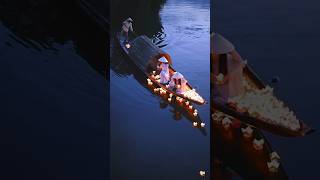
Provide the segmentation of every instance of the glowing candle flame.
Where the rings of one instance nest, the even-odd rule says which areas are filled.
[[[125,45],[127,49],[128,49],[132,46],[128,43]]]
[[[199,171],[199,175],[203,177],[207,174],[206,173],[205,171]]]

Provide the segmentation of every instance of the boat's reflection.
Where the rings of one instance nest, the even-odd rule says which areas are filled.
[[[241,129],[247,127],[247,125],[233,118],[231,126],[227,128],[220,122],[213,120],[212,123],[212,130],[213,134],[212,141],[214,145],[214,155],[215,159],[214,168],[220,168],[221,171],[214,172],[214,176],[224,177],[226,179],[230,179],[230,176],[237,174],[239,176],[244,179],[261,179],[284,180],[288,179],[287,175],[284,169],[281,164],[277,169],[277,172],[270,172],[267,163],[271,162],[270,155],[273,151],[267,139],[259,129],[253,128],[253,132],[251,137],[245,137]],[[257,150],[254,146],[253,139],[263,139],[264,143],[261,150]],[[233,170],[236,173],[232,173]]]
[[[162,109],[172,108],[168,111],[172,113],[172,118],[178,121],[184,118],[190,122],[190,127],[198,129],[203,135],[207,135],[206,127],[201,127],[201,123],[205,123],[201,119],[201,115],[194,116],[192,111],[183,103],[178,102],[173,99],[170,103],[168,100],[168,95],[161,95],[154,91],[155,86],[148,86],[145,74],[139,70],[133,62],[123,53],[121,47],[116,45],[116,39],[113,39],[113,45],[110,52],[111,53],[110,66],[111,70],[119,76],[122,77],[132,75],[139,84],[143,87],[149,90],[155,97],[159,99],[159,108]]]

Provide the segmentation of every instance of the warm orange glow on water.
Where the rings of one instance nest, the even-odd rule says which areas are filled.
[[[280,163],[279,167],[277,167],[277,163],[279,160],[277,154],[273,151],[261,132],[257,129],[248,126],[243,124],[239,127],[233,125],[235,120],[231,118],[232,123],[227,129],[223,126],[222,121],[224,117],[214,114],[212,119],[213,127],[213,133],[214,149],[215,153],[219,155],[220,158],[228,163],[231,163],[232,166],[244,176],[244,179],[251,179],[248,177],[261,177],[281,179],[287,179],[286,173],[284,171]],[[248,133],[252,136],[243,136]],[[256,149],[255,146],[259,146],[261,148]],[[256,139],[256,145],[253,144]],[[274,161],[271,165],[272,159]],[[268,167],[268,161],[270,168]],[[246,170],[250,169],[250,171]]]

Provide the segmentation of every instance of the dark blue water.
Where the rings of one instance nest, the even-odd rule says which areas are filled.
[[[202,121],[207,124],[206,128],[202,131],[192,126],[193,119],[184,115],[182,111],[170,105],[166,105],[159,97],[146,88],[146,78],[123,53],[115,40],[111,44],[110,96],[111,124],[111,163],[112,179],[166,179],[170,180],[183,179],[200,179],[199,170],[206,170],[209,174],[210,164],[210,125],[209,115],[210,107],[208,103],[202,106],[195,105],[199,112]],[[168,0],[161,5],[158,14],[148,14],[154,2],[149,1],[128,10],[135,21],[134,28],[138,34],[146,34],[165,51],[170,54],[175,69],[184,74],[188,80],[206,100],[209,100],[209,62],[209,38],[210,18],[209,1],[175,0]],[[112,19],[117,19],[118,13],[114,11]]]
[[[0,116],[0,136],[1,146],[0,150],[1,168],[0,179],[67,179],[106,179],[108,175],[108,144],[107,104],[108,100],[107,83],[103,73],[107,68],[100,64],[106,64],[107,42],[106,35],[99,30],[88,18],[79,12],[75,3],[70,6],[65,3],[60,7],[56,2],[46,7],[47,0],[38,4],[34,1],[33,8],[26,3],[9,1],[7,3],[1,2],[0,43],[0,99],[1,103]],[[97,35],[102,40],[96,40]]]
[[[320,97],[319,93],[320,87],[318,84],[318,73],[320,55],[318,52],[318,46],[320,39],[320,14],[318,1],[313,0],[307,1],[278,1],[274,0],[268,1],[247,1],[215,0],[212,5],[212,12],[213,16],[212,21],[214,31],[220,33],[233,42],[242,56],[247,59],[257,72],[264,80],[269,81],[275,74],[281,78],[281,82],[276,85],[276,92],[279,97],[288,103],[291,108],[295,110],[299,118],[303,120],[314,128],[319,129],[320,127],[318,120],[318,110]],[[273,149],[279,153],[282,159],[281,161],[290,179],[319,179],[319,174],[317,165],[320,160],[319,152],[320,148],[319,139],[320,137],[318,132],[301,138],[285,138],[272,135],[266,132],[268,140],[272,145]]]

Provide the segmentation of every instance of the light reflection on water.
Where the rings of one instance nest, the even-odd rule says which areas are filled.
[[[202,169],[209,170],[210,158],[210,146],[209,141],[210,137],[197,129],[192,127],[192,119],[182,114],[180,118],[176,117],[174,106],[164,106],[161,99],[145,87],[146,82],[144,77],[130,61],[130,59],[126,58],[114,41],[112,45],[111,54],[112,53],[110,79],[111,101],[110,105],[111,111],[111,136],[112,178],[118,179],[199,179],[198,171]],[[155,43],[171,55],[175,69],[182,73],[205,99],[209,101],[209,30],[210,18],[209,1],[178,1],[170,0],[165,3],[160,11],[160,19],[162,28],[158,29],[158,32],[150,36]],[[201,106],[196,106],[199,112],[202,121],[206,123],[206,134],[209,134],[209,104]],[[137,25],[140,30],[139,34],[148,34],[148,32],[143,32],[141,25]],[[152,24],[143,24],[146,26],[152,26]],[[139,19],[137,23],[144,21]]]

